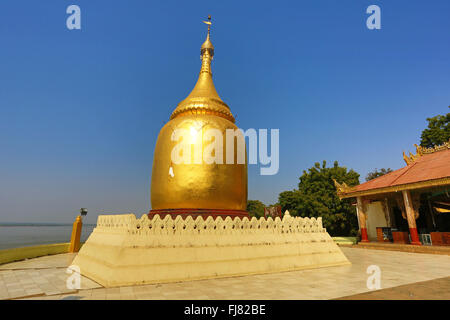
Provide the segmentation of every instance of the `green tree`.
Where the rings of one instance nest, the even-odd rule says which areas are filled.
[[[264,212],[265,204],[258,200],[248,200],[247,203],[247,211],[251,217],[262,217],[264,216]]]
[[[379,172],[377,168],[375,168],[375,170],[371,172],[368,173],[365,179],[367,180],[365,181],[369,181],[381,176],[382,176],[393,171],[391,168],[386,168],[388,169],[382,168],[381,168]]]
[[[293,190],[291,191],[285,191],[280,193],[278,198],[278,202],[281,207],[282,212],[284,215],[285,210],[288,210],[291,216],[295,216],[299,214],[297,214],[297,209],[300,205],[301,199],[301,193],[297,190]]]
[[[445,115],[438,115],[431,118],[427,118],[428,123],[428,127],[422,131],[420,145],[423,147],[429,148],[440,145],[450,140],[450,112]]]
[[[323,225],[332,236],[353,236],[357,234],[358,230],[358,225],[355,207],[347,200],[339,200],[333,180],[334,179],[340,183],[344,182],[349,186],[354,186],[359,184],[359,174],[352,170],[348,170],[344,167],[340,167],[337,161],[335,161],[333,167],[327,168],[324,160],[322,166],[318,163],[308,170],[303,172],[297,189],[292,191],[286,191],[279,194],[279,201],[283,212],[288,209],[292,216],[311,217],[322,217]]]

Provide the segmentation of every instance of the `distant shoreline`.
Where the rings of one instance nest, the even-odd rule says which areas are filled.
[[[0,250],[48,244],[61,243],[70,243],[73,226],[72,228],[72,224],[66,223],[56,223],[32,222],[24,223],[0,222]],[[86,241],[89,236],[96,227],[96,224],[84,224],[82,228],[81,237],[82,242]]]
[[[63,226],[72,226],[72,223],[8,223],[1,223],[0,221],[0,227],[41,227],[41,226],[49,227],[56,226],[54,227]],[[82,225],[89,226],[96,226],[96,224],[84,224]]]

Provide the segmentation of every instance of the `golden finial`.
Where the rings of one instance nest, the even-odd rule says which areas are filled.
[[[204,23],[208,25],[208,38],[210,34],[210,29],[212,24],[211,20],[211,16],[209,14],[208,17],[208,21],[203,21]]]
[[[212,23],[211,21],[211,17],[209,14],[208,19],[208,21],[204,21],[202,22],[208,25],[208,30],[207,37],[204,43],[202,44],[201,49],[201,59],[203,59],[203,56],[205,52],[208,52],[210,56],[210,57],[207,58],[211,60],[214,55],[214,47],[211,42],[210,39],[210,28]]]

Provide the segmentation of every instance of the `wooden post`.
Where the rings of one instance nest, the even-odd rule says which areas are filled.
[[[77,216],[77,217],[74,223],[73,222],[73,227],[72,231],[71,240],[69,248],[69,253],[71,253],[78,252],[80,248],[80,242],[82,227],[82,223],[81,216]]]
[[[415,211],[412,200],[411,195],[409,190],[403,190],[402,192],[404,201],[407,218],[408,223],[410,232],[411,240],[411,244],[416,245],[421,245],[418,234],[416,224]]]
[[[366,214],[364,205],[361,197],[357,197],[357,211],[358,217],[361,233],[361,242],[369,242],[368,237],[366,223]]]
[[[433,209],[430,201],[428,198],[428,204],[430,216],[431,216],[434,230],[436,230],[436,225]]]

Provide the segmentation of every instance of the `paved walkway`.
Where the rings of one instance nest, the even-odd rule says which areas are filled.
[[[443,278],[399,286],[391,288],[372,291],[360,294],[339,298],[339,300],[424,300],[428,299],[439,300],[450,300],[450,276],[445,278]]]
[[[76,254],[59,254],[55,255],[47,256],[16,262],[0,265],[0,299],[12,299],[33,296],[53,296],[71,293],[75,293],[79,290],[68,289],[66,285],[66,281],[70,274],[66,273],[66,269],[71,263]],[[101,288],[101,286],[88,278],[82,277],[81,284],[81,289]]]
[[[373,291],[367,289],[367,268],[371,265],[377,265],[381,271],[381,289],[392,288],[435,279],[450,277],[450,256],[364,249],[343,247],[342,249],[353,265],[289,272],[238,277],[152,285],[145,285],[115,288],[105,288],[82,276],[81,290],[70,290],[66,288],[66,268],[73,259],[74,255],[66,254],[37,258],[0,266],[0,298],[5,299],[25,298],[32,299],[197,299],[201,300],[212,299],[333,299],[352,296]],[[450,299],[450,293],[437,283],[429,285],[428,292],[432,293],[436,284],[436,292],[440,292],[441,299]],[[436,296],[425,296],[432,299]],[[399,298],[406,298],[403,294]],[[389,297],[394,299],[395,294]]]

